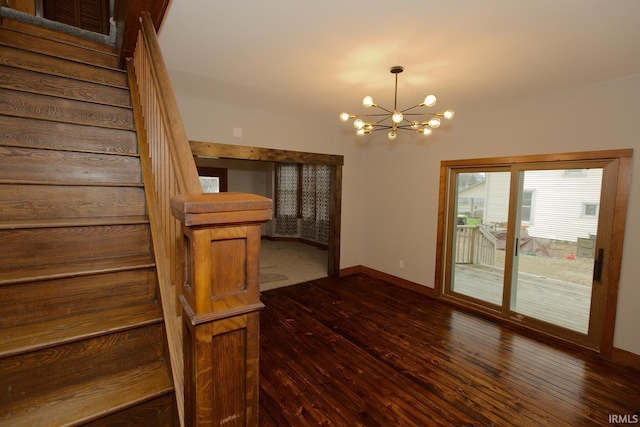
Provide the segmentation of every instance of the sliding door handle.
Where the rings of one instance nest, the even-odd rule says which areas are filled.
[[[598,256],[595,261],[593,273],[593,282],[597,282],[601,281],[602,276],[602,272],[604,260],[604,249],[600,248],[599,250],[598,248]]]

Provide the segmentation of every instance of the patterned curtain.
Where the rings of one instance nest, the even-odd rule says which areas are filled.
[[[329,236],[330,200],[330,192],[331,175],[330,166],[326,165],[311,165],[305,164],[302,168],[302,238],[328,244]]]
[[[276,169],[276,177],[275,202],[276,210],[275,214],[276,234],[285,235],[298,235],[298,223],[297,219],[298,205],[298,164],[290,164],[278,163]]]

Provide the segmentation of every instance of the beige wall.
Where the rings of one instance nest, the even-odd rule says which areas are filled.
[[[442,126],[430,139],[423,140],[417,135],[403,134],[391,145],[382,134],[367,140],[355,137],[336,120],[337,115],[293,117],[219,104],[213,99],[203,99],[181,93],[179,83],[174,86],[190,139],[224,143],[344,155],[341,267],[364,265],[430,287],[434,285],[439,169],[442,160],[628,148],[640,148],[640,76],[627,78],[464,111],[458,110],[455,120]],[[615,340],[615,347],[640,354],[640,338],[637,327],[640,323],[640,269],[633,264],[640,256],[640,225],[634,218],[640,218],[640,174],[633,173]],[[242,128],[242,137],[233,137],[234,128]],[[634,169],[638,167],[638,153],[635,154]],[[399,260],[404,261],[404,268],[399,267]]]
[[[229,192],[243,192],[256,194],[271,198],[273,197],[273,176],[274,164],[271,162],[261,162],[241,160],[225,160],[209,158],[196,158],[196,165],[202,166],[227,169],[228,189]]]

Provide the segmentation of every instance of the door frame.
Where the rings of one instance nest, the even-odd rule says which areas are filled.
[[[610,187],[602,188],[603,197],[610,197],[613,207],[612,216],[599,220],[599,227],[605,222],[606,229],[610,231],[609,251],[602,275],[607,278],[605,301],[603,306],[602,325],[599,342],[593,344],[575,341],[566,336],[550,335],[594,350],[608,356],[612,355],[619,283],[623,249],[628,199],[631,179],[632,149],[612,150],[503,157],[441,161],[435,282],[435,294],[440,298],[470,309],[477,313],[505,323],[511,324],[548,335],[548,331],[540,329],[535,322],[525,325],[511,318],[501,310],[497,312],[466,300],[451,297],[443,291],[449,272],[447,251],[452,247],[448,231],[452,227],[451,205],[450,200],[455,191],[451,178],[455,169],[522,166],[528,163],[559,163],[570,162],[611,161],[615,168],[614,178]],[[513,234],[507,237],[508,242],[513,238]],[[505,276],[513,273],[505,270]],[[518,202],[512,200],[513,207]]]

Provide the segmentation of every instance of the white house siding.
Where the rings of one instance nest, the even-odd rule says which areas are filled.
[[[576,174],[566,174],[566,170],[561,170],[530,170],[525,172],[523,191],[533,191],[531,220],[522,224],[527,227],[529,235],[535,237],[574,242],[579,238],[587,238],[597,234],[597,217],[583,217],[583,207],[585,203],[599,204],[602,175],[602,169],[587,169],[584,175]],[[478,190],[485,189],[485,201],[483,223],[488,224],[506,223],[508,210],[510,177],[510,172],[493,172],[486,174],[486,182],[473,187],[474,197],[478,197]],[[470,188],[460,192],[460,196],[469,196]]]
[[[506,223],[508,218],[510,179],[510,172],[487,172],[485,178],[485,187],[486,191],[485,200],[483,223],[487,224]]]
[[[484,211],[484,202],[486,195],[486,190],[485,181],[481,181],[465,189],[458,192],[457,209],[458,214],[469,215],[473,217]]]
[[[574,174],[566,174],[564,170],[551,170],[525,171],[524,190],[533,190],[532,219],[528,228],[529,236],[576,242],[578,237],[587,238],[597,233],[597,217],[583,217],[583,203],[592,203],[599,204],[602,178],[602,169],[587,169],[584,175]]]

